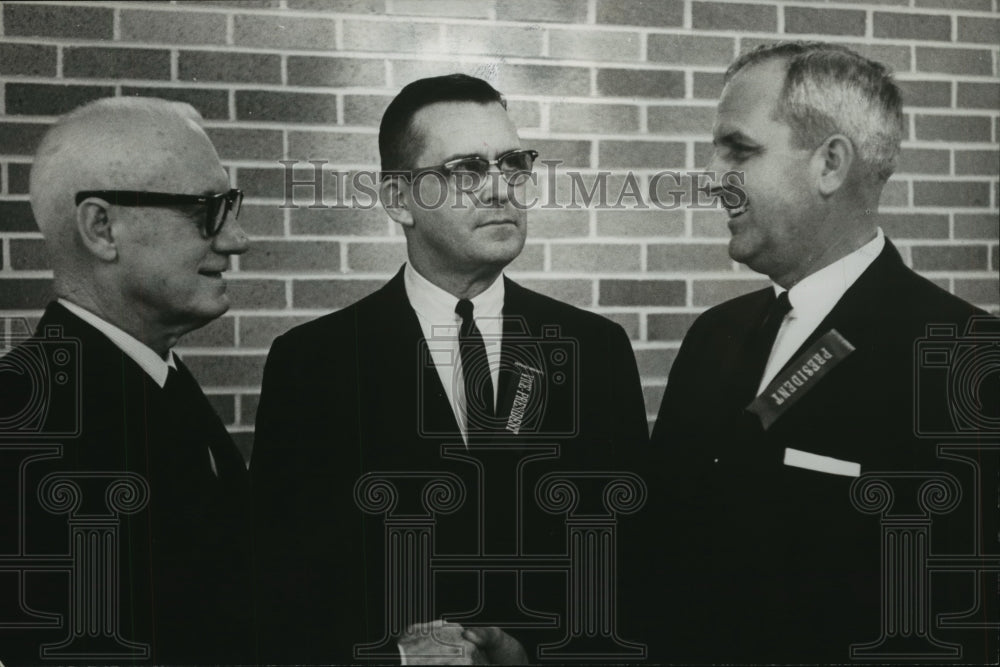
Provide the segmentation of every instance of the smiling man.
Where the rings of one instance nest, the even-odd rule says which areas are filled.
[[[46,567],[43,572],[1,573],[5,603],[20,603],[17,615],[4,606],[3,618],[32,618],[28,628],[0,631],[0,659],[10,664],[36,663],[41,660],[150,661],[162,664],[239,663],[252,660],[248,512],[248,474],[242,457],[196,381],[172,349],[183,335],[219,318],[231,306],[223,277],[232,256],[247,251],[247,238],[236,220],[243,193],[230,188],[228,176],[191,106],[150,98],[114,98],[95,101],[61,118],[44,137],[33,162],[30,181],[31,205],[51,260],[55,296],[39,322],[36,335],[0,359],[0,438],[6,442],[53,443],[20,473],[5,461],[3,525],[6,539],[21,531],[18,554],[72,554],[73,577]],[[78,539],[96,540],[111,519],[119,541],[94,541],[83,549]],[[53,488],[44,481],[49,472],[61,481]],[[32,401],[41,401],[39,413],[30,412]],[[76,505],[61,502],[76,496]]]
[[[522,252],[527,230],[525,191],[536,153],[522,144],[502,96],[483,80],[459,74],[415,81],[404,88],[387,108],[380,127],[383,207],[406,235],[408,262],[385,286],[355,304],[284,334],[274,342],[265,369],[251,470],[259,528],[263,607],[271,613],[262,630],[271,636],[266,660],[344,662],[391,658],[399,643],[409,662],[420,660],[424,644],[397,636],[409,624],[425,624],[447,615],[498,624],[516,617],[536,626],[552,624],[525,609],[537,603],[540,614],[566,613],[563,593],[542,594],[533,604],[530,595],[559,582],[531,586],[519,577],[473,572],[434,576],[429,593],[410,580],[405,591],[387,591],[383,580],[389,576],[382,515],[364,514],[360,506],[376,500],[354,495],[355,483],[366,473],[390,471],[417,482],[439,475],[461,482],[465,499],[454,511],[436,514],[434,554],[516,554],[521,542],[566,535],[561,521],[548,531],[526,529],[515,514],[522,504],[533,506],[512,477],[496,476],[533,453],[519,447],[534,440],[563,446],[559,467],[602,461],[648,441],[637,367],[624,329],[609,320],[529,290],[505,277],[502,270]],[[472,643],[459,624],[446,627],[465,651],[453,659],[468,662],[478,649],[487,660],[526,659],[497,648],[517,644],[501,631],[481,631],[489,646]],[[424,504],[400,497],[388,511],[426,513],[435,503],[430,495]],[[443,442],[458,447],[456,456],[442,458]],[[483,442],[504,444],[487,451],[470,447]],[[472,462],[494,456],[478,470]]]
[[[866,656],[850,654],[851,646],[878,640],[882,612],[881,543],[879,522],[852,503],[852,481],[873,470],[894,473],[940,470],[933,442],[916,439],[915,386],[921,371],[914,349],[930,324],[951,326],[960,335],[976,309],[911,271],[879,227],[877,211],[882,189],[895,168],[904,126],[901,95],[885,67],[837,45],[795,42],[763,46],[742,56],[729,67],[715,123],[712,171],[743,173],[743,197],[729,202],[730,257],[769,277],[774,285],[711,308],[693,323],[672,366],[651,441],[664,459],[659,467],[670,496],[660,515],[676,545],[662,559],[670,608],[663,656],[681,662],[844,662]],[[923,414],[948,415],[947,392],[942,382],[921,384]],[[971,606],[977,594],[969,579],[950,583]],[[957,636],[982,650],[987,630]],[[943,597],[935,597],[940,612],[950,609]],[[971,510],[974,486],[963,496]],[[972,541],[971,520],[962,538]],[[995,598],[981,589],[980,599]]]

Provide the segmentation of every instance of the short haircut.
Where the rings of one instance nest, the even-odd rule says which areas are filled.
[[[379,133],[379,147],[383,177],[389,172],[408,170],[418,166],[411,163],[421,149],[421,139],[413,126],[413,119],[418,111],[433,104],[444,102],[469,102],[483,104],[498,103],[506,110],[507,106],[504,96],[482,79],[463,74],[456,74],[420,79],[405,86],[389,105],[382,118]]]
[[[796,143],[803,148],[814,148],[833,133],[842,133],[850,139],[863,166],[883,181],[887,180],[896,168],[903,131],[902,96],[888,68],[845,47],[822,42],[784,41],[760,46],[742,55],[730,65],[725,74],[726,82],[744,68],[773,59],[782,59],[788,62],[784,85],[775,118],[789,125]]]

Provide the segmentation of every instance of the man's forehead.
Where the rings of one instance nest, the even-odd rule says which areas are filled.
[[[724,87],[717,109],[716,119],[713,129],[713,135],[716,139],[741,131],[750,122],[760,119],[771,118],[779,100],[784,83],[786,63],[777,59],[773,59],[750,66],[736,73]]]
[[[414,115],[413,127],[421,145],[423,155],[429,158],[446,159],[453,156],[479,154],[492,155],[520,146],[516,128],[503,107],[499,103],[453,102],[441,102],[426,106]]]

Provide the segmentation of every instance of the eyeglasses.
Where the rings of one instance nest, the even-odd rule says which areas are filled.
[[[509,185],[520,185],[531,173],[534,161],[538,156],[538,151],[527,149],[518,149],[501,154],[493,162],[479,156],[464,157],[451,160],[440,165],[417,168],[410,172],[411,178],[426,172],[438,172],[447,177],[455,177],[463,188],[468,187],[469,190],[478,190],[486,180],[491,166],[495,164]]]
[[[229,211],[233,212],[234,218],[238,218],[243,198],[243,191],[231,188],[228,192],[211,195],[178,194],[155,192],[111,190],[85,191],[77,192],[75,196],[76,205],[91,197],[101,198],[114,205],[134,207],[166,207],[202,205],[206,207],[206,217],[201,228],[204,236],[208,238],[216,236],[221,230],[226,221]]]

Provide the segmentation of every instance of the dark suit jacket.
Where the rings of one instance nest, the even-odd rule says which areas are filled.
[[[674,661],[803,662],[847,662],[850,645],[879,639],[880,519],[855,509],[849,495],[853,478],[783,465],[786,447],[861,464],[861,472],[946,469],[934,452],[938,440],[918,439],[913,382],[922,383],[921,420],[948,420],[943,368],[923,369],[915,365],[917,340],[925,337],[927,324],[953,325],[961,336],[970,317],[981,312],[907,269],[893,245],[888,246],[834,307],[800,351],[833,327],[857,349],[765,431],[734,390],[742,356],[769,300],[768,288],[732,300],[706,311],[690,328],[672,367],[650,446],[661,456],[661,516],[669,542],[657,567],[667,608],[660,658]],[[966,505],[954,511],[965,531],[950,543],[937,538],[931,548],[939,553],[970,553],[972,532],[968,524],[971,483],[964,475]],[[970,580],[944,577],[949,585],[971,598]],[[985,518],[993,527],[986,530],[987,548],[996,551],[996,518]],[[963,637],[981,647],[987,630]],[[938,596],[935,611],[957,611]],[[935,522],[936,538],[948,532]]]
[[[75,479],[83,492],[79,513],[108,514],[103,485],[92,473],[135,474],[148,484],[148,504],[136,513],[121,515],[116,565],[107,574],[119,577],[119,631],[121,639],[149,646],[148,660],[160,663],[229,663],[253,661],[248,516],[248,475],[242,458],[215,412],[183,364],[179,364],[181,390],[176,395],[162,388],[104,335],[55,302],[46,311],[34,336],[0,360],[0,393],[8,406],[30,406],[32,388],[41,389],[47,412],[17,425],[8,420],[0,441],[2,484],[2,554],[27,554],[36,565],[38,554],[71,554],[67,515],[50,513],[39,503],[39,484],[52,471]],[[63,614],[61,626],[38,629],[0,629],[0,657],[7,665],[39,662],[39,645],[57,643],[69,635],[67,612],[70,584],[66,574],[27,574],[26,603],[36,611]],[[48,443],[61,444],[62,456],[32,462],[24,468],[26,486],[19,491],[19,465],[27,447],[37,452]],[[16,614],[16,573],[2,571],[4,615]],[[103,655],[90,662],[127,662],[131,659]],[[17,516],[17,495],[26,504],[24,522]],[[211,446],[220,476],[213,476],[208,455]],[[39,371],[33,375],[19,372],[33,367]],[[18,539],[18,528],[25,530],[23,542]]]
[[[429,344],[407,299],[401,271],[383,288],[345,309],[291,330],[274,341],[265,369],[251,472],[259,529],[257,546],[261,594],[263,658],[282,661],[352,662],[354,644],[382,639],[384,609],[382,516],[361,513],[351,492],[357,479],[370,471],[445,471],[460,476],[470,496],[454,514],[437,515],[436,553],[479,553],[476,491],[481,482],[470,464],[441,459],[441,443],[463,443],[435,367],[423,358]],[[550,469],[605,468],[649,440],[637,367],[625,331],[606,319],[533,292],[506,279],[501,370],[497,404],[506,416],[521,376],[515,361],[543,370],[529,408],[519,435],[490,435],[486,440],[503,443],[514,457],[484,465],[484,481],[489,488],[484,550],[509,554],[514,538],[514,481],[504,466],[522,456],[515,443],[537,441],[562,445],[562,458],[550,462]],[[475,607],[477,579],[467,572],[436,583],[437,598],[424,621]],[[535,510],[533,527],[525,529],[524,549],[539,553],[565,553],[565,530],[561,517],[543,517]],[[532,602],[532,592],[545,587],[524,583],[526,600],[543,612],[562,613],[545,594]],[[536,504],[530,494],[538,473],[527,476],[522,499],[527,515]]]

